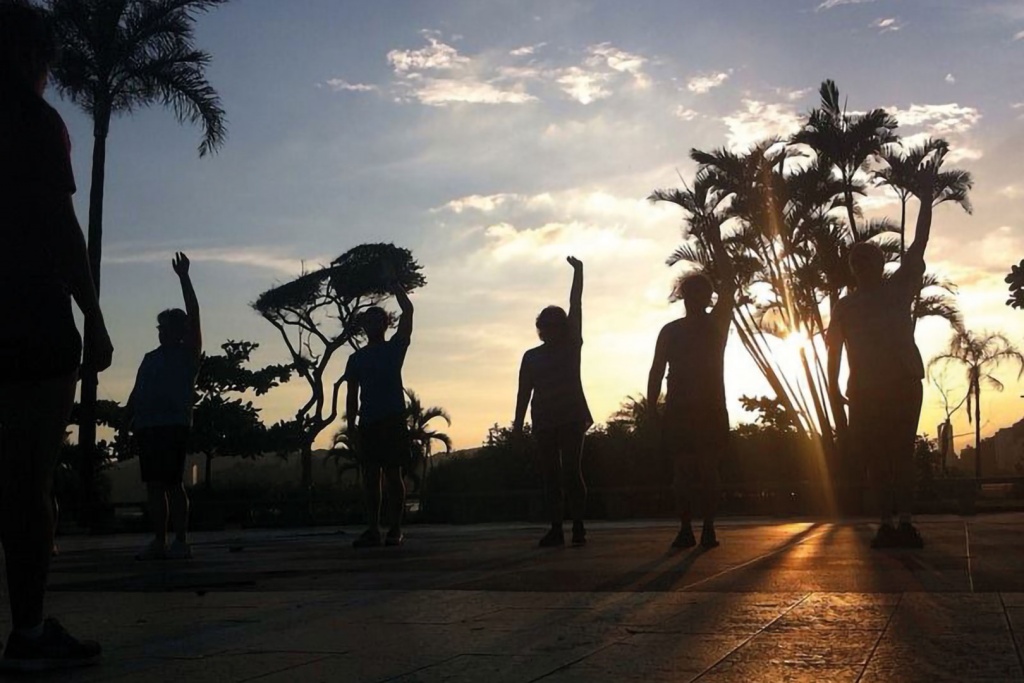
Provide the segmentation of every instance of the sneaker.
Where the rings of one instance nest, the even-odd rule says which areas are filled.
[[[0,668],[10,671],[31,672],[78,667],[93,664],[98,661],[101,651],[99,644],[93,641],[79,641],[69,634],[55,618],[47,618],[44,622],[42,635],[36,638],[30,638],[14,632],[10,635],[0,663]]]
[[[899,547],[901,539],[895,528],[890,524],[881,524],[871,542],[871,547],[877,549],[892,548]]]
[[[549,530],[545,536],[540,539],[539,543],[539,547],[552,547],[565,546],[564,533],[560,527],[554,527]]]
[[[895,532],[900,547],[920,549],[924,547],[924,541],[917,529],[909,522],[901,522]]]
[[[715,528],[706,526],[702,530],[700,545],[705,549],[711,549],[719,546],[719,542],[716,535]]]
[[[137,561],[145,561],[162,560],[166,558],[166,547],[156,539],[154,539],[140,550],[135,556]]]
[[[400,530],[391,529],[387,534],[384,542],[386,546],[401,546],[404,542],[404,536]]]
[[[573,546],[582,546],[586,544],[586,530],[582,521],[577,519],[573,524],[572,540],[571,542]]]
[[[697,545],[697,542],[692,529],[688,524],[681,527],[676,537],[671,545],[674,548],[679,548],[683,549],[692,548]]]
[[[192,558],[192,549],[189,543],[176,539],[165,549],[165,558],[171,560],[186,560]]]
[[[382,545],[382,541],[380,531],[376,529],[368,529],[353,541],[352,546],[355,548],[377,547]]]

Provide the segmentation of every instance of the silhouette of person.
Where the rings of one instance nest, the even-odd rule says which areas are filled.
[[[719,495],[719,457],[729,444],[729,421],[724,388],[724,356],[734,303],[735,289],[735,272],[716,227],[706,233],[721,277],[717,302],[709,312],[715,287],[705,274],[692,274],[682,280],[677,292],[684,302],[685,316],[664,326],[658,337],[648,380],[647,401],[652,416],[659,421],[664,444],[673,466],[673,488],[681,525],[672,547],[689,548],[696,545],[691,519],[691,498],[689,490],[697,474],[700,483],[703,521],[701,546],[709,549],[719,545],[714,525]],[[667,367],[668,371],[664,416],[658,416],[658,403]]]
[[[919,293],[925,268],[924,253],[930,235],[934,170],[930,166],[916,193],[921,201],[914,241],[906,252],[896,273],[884,279],[885,256],[877,245],[863,241],[851,247],[849,263],[857,288],[837,302],[827,331],[829,388],[833,395],[833,405],[849,404],[849,444],[852,452],[867,465],[867,488],[871,512],[881,516],[881,523],[871,547],[923,547],[923,540],[911,521],[914,486],[913,451],[922,402],[923,363],[914,339],[913,302]],[[839,386],[840,364],[845,347],[849,366],[847,393],[844,397]],[[899,528],[893,525],[893,513],[899,513]]]
[[[102,648],[95,642],[75,640],[53,617],[44,619],[43,608],[54,535],[53,476],[73,404],[83,343],[72,316],[72,296],[87,321],[86,358],[97,372],[111,364],[113,350],[94,287],[84,239],[70,198],[76,188],[71,166],[69,137],[60,115],[42,99],[56,50],[43,15],[25,2],[0,3],[0,277],[0,541],[3,545],[13,630],[6,643],[0,668],[25,671],[76,666],[96,661]]]
[[[345,373],[348,384],[346,405],[348,420],[357,426],[353,433],[363,463],[362,467],[369,527],[352,543],[357,548],[380,546],[382,541],[380,529],[382,494],[382,475],[387,486],[390,527],[383,541],[388,547],[402,545],[404,538],[401,527],[406,494],[402,468],[410,466],[411,445],[407,422],[402,370],[412,336],[414,306],[398,280],[392,264],[385,264],[384,269],[391,293],[395,296],[401,311],[396,332],[388,339],[384,338],[390,322],[387,312],[379,307],[372,307],[361,313],[360,324],[367,338],[367,344],[349,357]]]
[[[521,436],[527,407],[531,404],[532,429],[539,449],[551,528],[539,541],[539,547],[564,546],[563,517],[563,500],[567,492],[573,524],[572,544],[578,546],[586,544],[584,517],[587,490],[582,470],[582,458],[585,434],[593,422],[582,387],[581,379],[583,263],[570,255],[567,259],[574,272],[570,293],[570,306],[568,314],[559,306],[548,306],[536,317],[536,329],[542,344],[527,351],[522,358],[513,430],[516,437]]]
[[[178,252],[172,260],[172,267],[179,280],[186,310],[168,309],[157,315],[158,347],[143,357],[127,406],[131,423],[138,445],[141,477],[146,486],[154,537],[136,556],[138,560],[189,559],[193,555],[188,539],[189,500],[182,482],[191,427],[195,385],[202,357],[202,337],[199,305],[189,273],[190,263],[186,255]],[[167,544],[168,527],[174,531],[174,540]]]

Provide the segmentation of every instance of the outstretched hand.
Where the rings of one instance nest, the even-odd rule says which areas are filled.
[[[187,256],[182,252],[177,252],[172,260],[172,267],[175,273],[180,277],[186,277],[189,272],[190,262]]]
[[[582,269],[583,265],[582,261],[573,256],[567,256],[566,261],[572,266],[574,270],[578,270]]]

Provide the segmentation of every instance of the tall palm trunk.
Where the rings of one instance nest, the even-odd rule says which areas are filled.
[[[981,479],[981,424],[980,419],[981,415],[980,404],[980,381],[975,381],[972,389],[974,394],[975,404],[975,437],[976,479]]]
[[[98,376],[92,368],[89,339],[93,336],[93,320],[85,319],[85,361],[81,379],[80,413],[78,443],[82,456],[82,466],[81,473],[85,519],[90,521],[96,509],[97,500],[95,486],[96,459],[96,406],[98,386]],[[100,292],[100,273],[102,253],[102,226],[105,176],[106,141],[109,128],[110,109],[99,104],[94,113],[94,143],[92,159],[88,229],[88,253],[91,272],[98,297]]]

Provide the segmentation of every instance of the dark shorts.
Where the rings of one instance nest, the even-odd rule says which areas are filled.
[[[169,484],[182,484],[190,429],[186,426],[163,426],[141,429],[135,432],[139,450],[141,477],[144,483]]]
[[[381,467],[408,467],[412,461],[412,451],[410,438],[406,421],[403,414],[359,426],[360,444],[367,463]]]
[[[849,393],[849,434],[854,457],[865,464],[869,470],[887,470],[896,460],[912,460],[922,404],[922,383],[918,380],[897,381],[889,385]]]
[[[671,457],[688,456],[719,456],[728,448],[730,438],[728,414],[717,410],[673,408],[669,407],[665,412],[662,435],[664,451]]]

